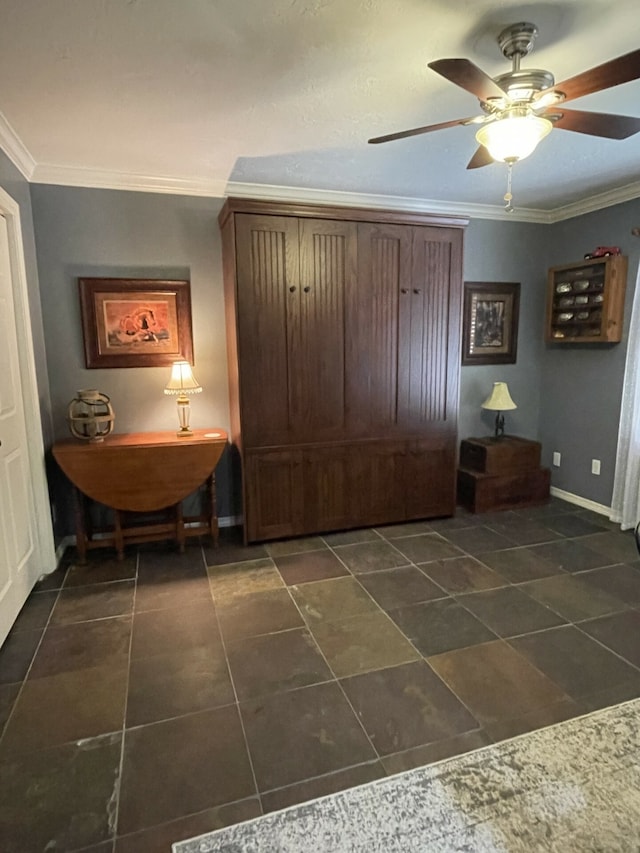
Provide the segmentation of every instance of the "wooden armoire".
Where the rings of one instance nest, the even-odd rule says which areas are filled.
[[[245,537],[248,542],[454,514],[455,506],[463,235],[467,219],[390,211],[296,204],[229,198],[219,216],[223,245],[231,414],[231,437],[242,459]]]

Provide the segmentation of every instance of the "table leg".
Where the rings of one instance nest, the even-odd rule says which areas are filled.
[[[185,549],[186,536],[185,535],[184,520],[182,502],[178,502],[174,507],[176,516],[176,538],[179,548],[180,553],[184,553]]]
[[[114,528],[114,538],[118,561],[124,559],[124,538],[121,519],[121,512],[118,510],[114,510],[115,519]]]
[[[80,490],[75,487],[73,488],[74,502],[74,508],[76,532],[76,546],[80,563],[85,565],[87,553],[87,537],[85,519],[85,513],[84,498]]]
[[[207,480],[208,500],[209,524],[210,532],[215,546],[218,547],[219,543],[219,528],[217,516],[215,474],[213,471]]]

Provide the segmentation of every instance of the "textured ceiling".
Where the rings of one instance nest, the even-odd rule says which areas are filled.
[[[529,4],[480,0],[47,0],[2,0],[0,39],[0,111],[36,165],[32,180],[56,173],[58,182],[78,183],[79,170],[111,176],[114,187],[126,175],[175,181],[177,186],[224,188],[228,181],[284,187],[425,199],[444,203],[502,205],[507,169],[499,164],[468,172],[465,167],[476,146],[473,127],[459,127],[378,146],[367,145],[368,137],[479,113],[477,99],[427,69],[427,62],[442,57],[468,57],[492,76],[510,70],[494,39],[502,27],[520,20],[530,20],[540,28],[534,51],[522,65],[549,69],[559,81],[638,47],[638,0],[567,0]],[[548,211],[640,180],[640,134],[620,142],[554,130],[533,155],[514,168],[515,205]],[[574,108],[640,115],[640,81],[577,100]]]

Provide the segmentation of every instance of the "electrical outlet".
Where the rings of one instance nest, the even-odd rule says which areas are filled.
[[[591,470],[592,474],[596,475],[600,475],[601,471],[601,464],[600,460],[596,459],[592,459],[592,463]]]
[[[561,453],[559,452],[553,452],[553,466],[558,467],[560,467],[561,461]]]

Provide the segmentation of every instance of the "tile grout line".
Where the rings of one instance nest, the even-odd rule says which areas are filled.
[[[489,735],[484,726],[477,718],[471,709],[467,705],[453,688],[451,685],[449,685],[431,665],[428,658],[431,657],[436,657],[436,655],[430,656],[421,655],[422,658],[434,674],[441,682],[456,698],[460,703],[469,713],[474,720],[478,723],[480,730],[484,732],[492,742],[495,739]],[[500,642],[506,644],[517,653],[505,638],[501,637],[480,619],[474,614],[462,605],[461,606],[475,618],[478,618],[481,624],[494,634],[495,639],[485,641],[486,643],[493,642]],[[463,549],[460,549],[464,551],[464,555],[476,560],[483,565],[485,565],[478,557]],[[465,648],[471,648],[475,645],[483,645],[482,643],[480,644],[473,644],[466,646],[456,648],[448,651],[459,651]],[[563,694],[568,696],[563,689],[553,681]],[[457,601],[453,594],[449,594],[453,601]],[[540,670],[538,670],[543,676],[548,677],[547,675]],[[528,660],[522,654],[523,659]],[[444,652],[440,654],[446,654],[449,652]]]
[[[53,612],[60,598],[69,569],[69,566],[67,566],[59,588],[56,591],[56,598],[47,617],[46,623],[42,629],[41,635],[32,655],[29,665],[23,677],[19,683],[20,687],[13,701],[10,712],[5,721],[0,738],[0,750],[1,750],[11,721],[16,711],[17,706],[24,689],[35,660],[44,640],[45,634],[51,622]]]
[[[112,853],[115,853],[121,802],[122,788],[124,769],[125,745],[127,737],[127,728],[126,724],[129,699],[129,692],[131,676],[133,638],[135,627],[135,609],[138,587],[140,560],[140,548],[136,548],[136,562],[134,592],[131,604],[131,628],[129,640],[127,675],[126,681],[121,740],[120,757],[117,776],[114,788],[114,800],[112,842]]]
[[[240,707],[240,703],[230,662],[225,639],[221,626],[214,592],[211,581],[210,568],[206,563],[206,557],[203,551],[203,556],[205,564],[205,569],[209,591],[213,605],[216,623],[217,628],[224,654],[225,662],[234,697],[234,706],[240,725],[244,744],[251,773],[255,793],[260,807],[260,811],[264,814],[254,766],[254,763],[247,736],[244,721]]]
[[[571,620],[567,620],[563,625],[552,626],[548,628],[539,629],[535,631],[527,632],[520,635],[513,635],[510,637],[502,637],[498,635],[499,640],[506,643],[517,654],[518,654],[531,665],[541,674],[555,684],[562,693],[577,704],[579,703],[571,697],[562,686],[537,666],[535,662],[532,661],[512,646],[509,640],[529,635],[542,633],[546,631],[568,627],[573,627],[581,631],[582,634],[595,641],[605,650],[613,654],[625,663],[627,663],[639,671],[640,671],[640,667],[636,666],[621,655],[616,652],[594,638],[585,631],[581,630],[579,626]],[[582,537],[569,537],[561,536],[561,538],[553,541],[573,541]],[[566,575],[572,577],[578,573],[561,570]],[[489,630],[492,630],[483,620],[476,616]],[[542,604],[552,612],[556,613],[550,606]],[[563,614],[557,613],[561,618],[568,619]],[[600,568],[606,568],[609,566],[603,566],[593,570],[597,570]],[[510,586],[517,586],[519,585],[511,583]],[[522,546],[525,547],[535,547],[533,546]],[[504,549],[507,550],[516,550],[514,549]],[[591,570],[582,570],[586,572]],[[467,611],[472,613],[475,616],[472,611]],[[616,611],[619,612],[626,612],[624,611]]]
[[[337,775],[357,768],[364,767],[378,763],[382,764],[382,760],[376,753],[376,757],[372,759],[343,767],[303,779],[297,782],[290,783],[269,789],[262,793],[266,796],[293,788],[307,783],[311,783]],[[289,805],[281,808],[273,810],[265,814],[272,814],[285,808],[289,808]],[[338,789],[335,794],[355,786],[352,785],[348,788]],[[330,795],[318,795],[321,797]],[[386,778],[386,775],[379,778]],[[298,802],[293,805],[298,805]]]
[[[287,588],[290,597],[297,609],[306,626],[309,635],[329,670],[333,676],[333,680],[337,685],[346,701],[367,740],[373,751],[377,761],[381,761],[381,757],[366,729],[360,717],[355,710],[340,681],[325,655],[307,623],[301,610],[293,595],[289,592],[289,588]],[[349,768],[341,768],[342,771]],[[331,551],[332,546],[328,546]],[[311,781],[309,779],[301,781]],[[327,684],[332,682],[323,682]]]
[[[279,693],[290,693],[308,689],[323,684],[327,684],[336,683],[341,692],[352,711],[354,716],[364,735],[373,750],[375,757],[372,761],[382,761],[363,724],[344,691],[340,682],[329,662],[325,656],[314,635],[298,603],[291,592],[291,586],[303,586],[306,584],[295,584],[289,585],[284,579],[276,562],[277,557],[269,556],[274,567],[280,576],[290,600],[300,615],[303,622],[303,626],[298,628],[287,629],[277,632],[269,632],[266,634],[261,634],[256,636],[270,636],[276,633],[285,633],[285,630],[304,630],[312,641],[318,653],[326,665],[332,677],[323,681],[302,685],[291,690],[277,691],[263,695],[268,696],[276,695]],[[285,785],[266,791],[262,791],[258,788],[257,781],[254,773],[254,779],[257,795],[260,801],[261,808],[264,815],[264,806],[262,802],[262,795],[272,791],[281,790],[295,785],[299,785],[321,778],[350,769],[350,767],[355,767],[372,762],[362,762],[359,764],[341,768],[319,776],[310,777]],[[247,752],[253,770],[253,761],[251,757],[251,753],[244,729],[244,724],[240,710],[240,704],[233,684],[238,709],[238,713],[241,719]],[[314,553],[311,551],[299,551],[294,554],[285,554],[277,556],[297,556],[307,553]],[[342,564],[349,573],[348,577],[352,577],[357,580],[347,565],[340,560]],[[322,583],[323,580],[339,580],[339,578],[325,578],[317,581],[308,581],[308,583]],[[333,552],[333,548],[327,543],[325,543],[327,550],[331,551],[339,559],[338,555]],[[231,673],[231,667],[227,664],[231,679],[233,680]],[[226,656],[226,644],[225,646],[225,658]],[[377,602],[374,603],[378,606]],[[220,633],[222,637],[222,631]]]
[[[418,656],[418,660],[411,661],[407,661],[403,664],[398,665],[406,665],[410,663],[418,663],[423,662],[440,682],[444,685],[459,702],[461,706],[467,710],[470,715],[478,724],[478,728],[484,732],[482,725],[472,712],[457,694],[440,676],[431,666],[426,658],[415,645],[405,632],[395,623],[389,614],[383,609],[359,580],[357,576],[354,576],[360,586],[371,599],[376,606],[387,618],[393,626],[410,645]],[[366,671],[361,673],[356,673],[355,676],[360,675],[364,675],[371,672],[381,671],[392,668],[398,664]],[[344,695],[355,714],[359,718],[348,697],[345,692],[339,679],[337,679]],[[389,776],[383,761],[383,757],[374,746],[374,749],[384,769],[387,776]],[[415,563],[411,562],[410,566],[422,571]],[[405,558],[406,558],[399,549],[395,549]],[[383,541],[388,542],[385,537],[381,537]],[[445,597],[452,597],[447,592]],[[432,581],[442,589],[436,582]],[[399,569],[404,567],[395,567]],[[424,746],[429,744],[421,744]],[[392,568],[387,571],[392,571]],[[370,574],[376,574],[373,572]]]
[[[631,661],[607,645],[598,638],[593,636],[581,628],[579,624],[572,625],[585,636],[622,661],[630,666],[634,669],[640,672],[640,665],[635,664]],[[622,612],[633,612],[630,610],[626,611],[619,611]],[[618,615],[616,614],[606,614],[609,615]],[[598,619],[602,617],[594,617]],[[582,620],[586,622],[590,620]]]
[[[353,706],[341,682],[341,680],[335,673],[329,662],[318,643],[294,596],[290,593],[290,587],[286,585],[287,590],[295,606],[296,606],[315,645],[333,676],[334,680],[337,684],[348,705],[351,709],[367,740],[370,744],[376,756],[376,761],[380,762],[386,775],[388,776],[382,760],[383,756],[379,752],[365,728],[363,722]],[[359,576],[355,574],[351,568],[344,561],[336,551],[333,546],[325,542],[328,549],[336,557],[349,573],[348,576],[352,577],[363,591],[369,598],[377,609],[380,612],[388,619],[393,626],[411,646],[419,657],[419,661],[406,661],[402,664],[391,664],[387,666],[363,671],[364,672],[354,673],[350,676],[344,676],[344,678],[353,677],[392,668],[398,665],[405,665],[409,663],[423,661],[424,659],[408,637],[402,632],[389,616],[368,591],[359,580]],[[378,571],[388,571],[397,568],[411,567],[418,568],[411,561],[406,566],[386,568]],[[373,539],[363,543],[348,543],[337,547],[349,547],[350,544],[368,544],[369,542],[378,543],[378,539]],[[342,620],[324,620],[328,622],[345,621],[351,618],[357,618],[362,615],[367,614],[355,614],[350,617],[346,617]],[[380,541],[385,543],[390,544],[386,538],[376,530]],[[314,582],[322,582],[328,580],[337,580],[340,578],[327,578]],[[405,559],[408,559],[398,549],[394,549]],[[304,584],[295,584],[292,586],[304,586]],[[376,572],[365,573],[368,574],[375,574]],[[277,570],[278,568],[277,563],[275,563]],[[321,682],[325,684],[331,682]],[[315,685],[306,685],[309,687]],[[356,767],[361,765],[352,765]],[[332,771],[336,773],[341,771]],[[321,777],[312,777],[316,779]],[[302,780],[306,782],[311,780]]]

